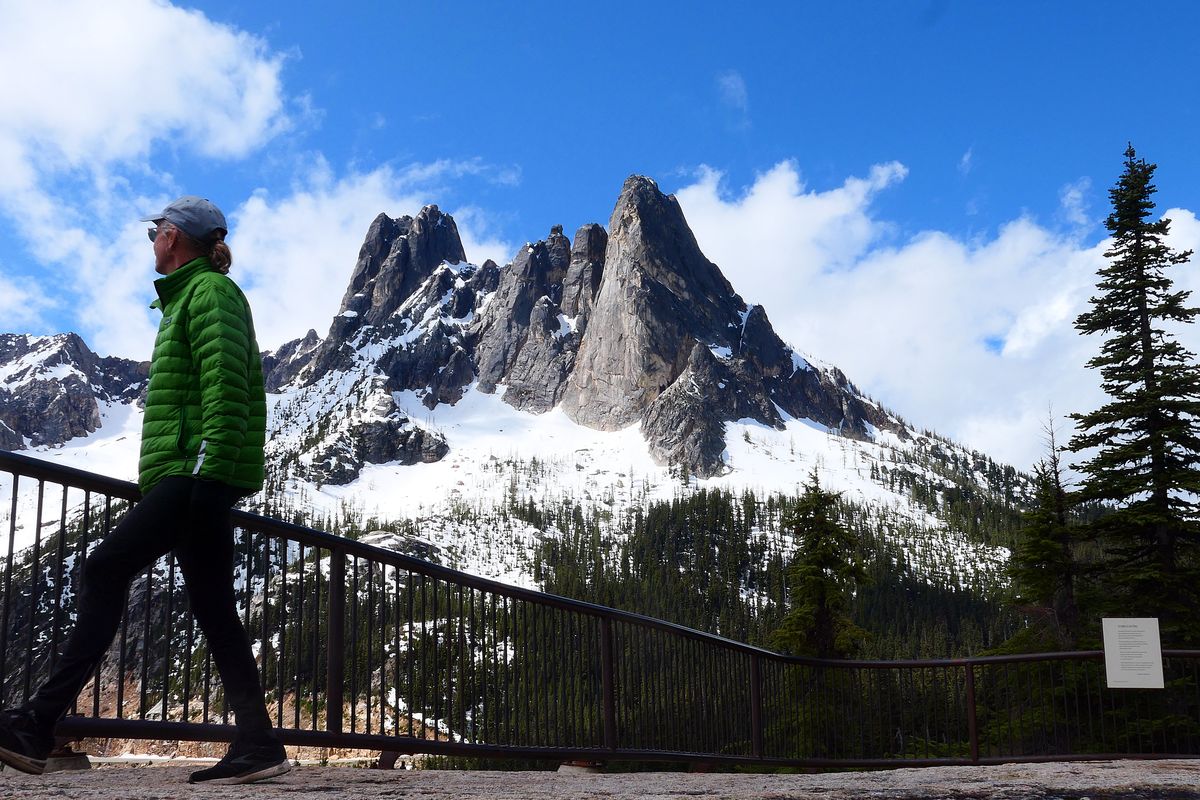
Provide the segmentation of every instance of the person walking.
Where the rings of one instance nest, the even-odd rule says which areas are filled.
[[[212,767],[191,774],[190,782],[246,783],[284,774],[292,766],[270,720],[247,635],[237,613],[233,587],[234,542],[231,509],[238,499],[259,490],[263,483],[266,406],[260,357],[247,298],[227,275],[232,261],[224,214],[209,200],[185,195],[143,221],[155,223],[148,232],[155,258],[157,300],[152,305],[163,313],[154,345],[142,429],[138,479],[142,498],[87,558],[83,566],[74,629],[51,675],[21,707],[0,712],[0,761],[27,773],[41,774],[53,745],[54,731],[96,669],[117,632],[131,579],[167,552],[173,553],[184,578],[191,610],[205,636],[236,721],[236,736],[225,757]]]

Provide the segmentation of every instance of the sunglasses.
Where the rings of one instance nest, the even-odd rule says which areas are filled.
[[[164,227],[155,227],[147,230],[147,234],[150,241],[154,242],[160,233],[164,233],[170,228]]]

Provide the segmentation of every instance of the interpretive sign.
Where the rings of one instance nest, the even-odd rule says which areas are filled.
[[[1161,647],[1158,620],[1154,618],[1104,618],[1102,622],[1107,682],[1108,688],[1164,688]]]

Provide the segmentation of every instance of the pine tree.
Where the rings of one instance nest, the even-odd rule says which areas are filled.
[[[1047,455],[1034,466],[1035,501],[1032,509],[1027,513],[1010,563],[1009,572],[1013,579],[1019,602],[1041,607],[1050,610],[1060,649],[1072,649],[1079,633],[1080,617],[1076,596],[1076,584],[1080,569],[1074,547],[1080,530],[1070,519],[1071,500],[1066,489],[1059,450],[1052,422],[1047,427]]]
[[[1113,238],[1090,310],[1078,316],[1076,327],[1081,333],[1105,335],[1100,353],[1086,365],[1099,370],[1108,401],[1096,411],[1072,415],[1078,428],[1067,449],[1087,459],[1077,467],[1083,474],[1081,498],[1113,504],[1114,511],[1094,523],[1093,531],[1106,549],[1105,571],[1118,603],[1108,610],[1125,615],[1159,616],[1165,631],[1195,639],[1195,624],[1190,622],[1197,597],[1197,561],[1198,525],[1196,495],[1200,490],[1200,374],[1194,356],[1176,341],[1165,325],[1193,322],[1200,309],[1185,305],[1189,291],[1174,291],[1164,269],[1187,262],[1192,252],[1175,252],[1164,243],[1171,222],[1166,218],[1152,222],[1155,165],[1138,158],[1131,144],[1125,152],[1125,170],[1109,193],[1113,208],[1105,223]]]
[[[849,611],[852,594],[857,584],[869,578],[859,556],[857,537],[838,522],[837,515],[838,494],[822,491],[815,470],[795,507],[784,517],[783,524],[792,531],[798,542],[795,558],[788,570],[790,609],[773,638],[776,646],[790,653],[826,658],[848,657],[854,653],[866,633],[853,622]]]

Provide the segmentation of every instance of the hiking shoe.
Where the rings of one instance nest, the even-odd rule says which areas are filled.
[[[224,758],[212,767],[192,773],[189,777],[189,783],[207,783],[224,785],[250,783],[281,775],[289,771],[292,767],[282,744],[274,743],[265,745],[254,746],[232,745]]]
[[[44,772],[47,758],[52,748],[54,738],[51,734],[40,729],[32,711],[19,709],[0,711],[0,762],[26,773],[39,775]]]

